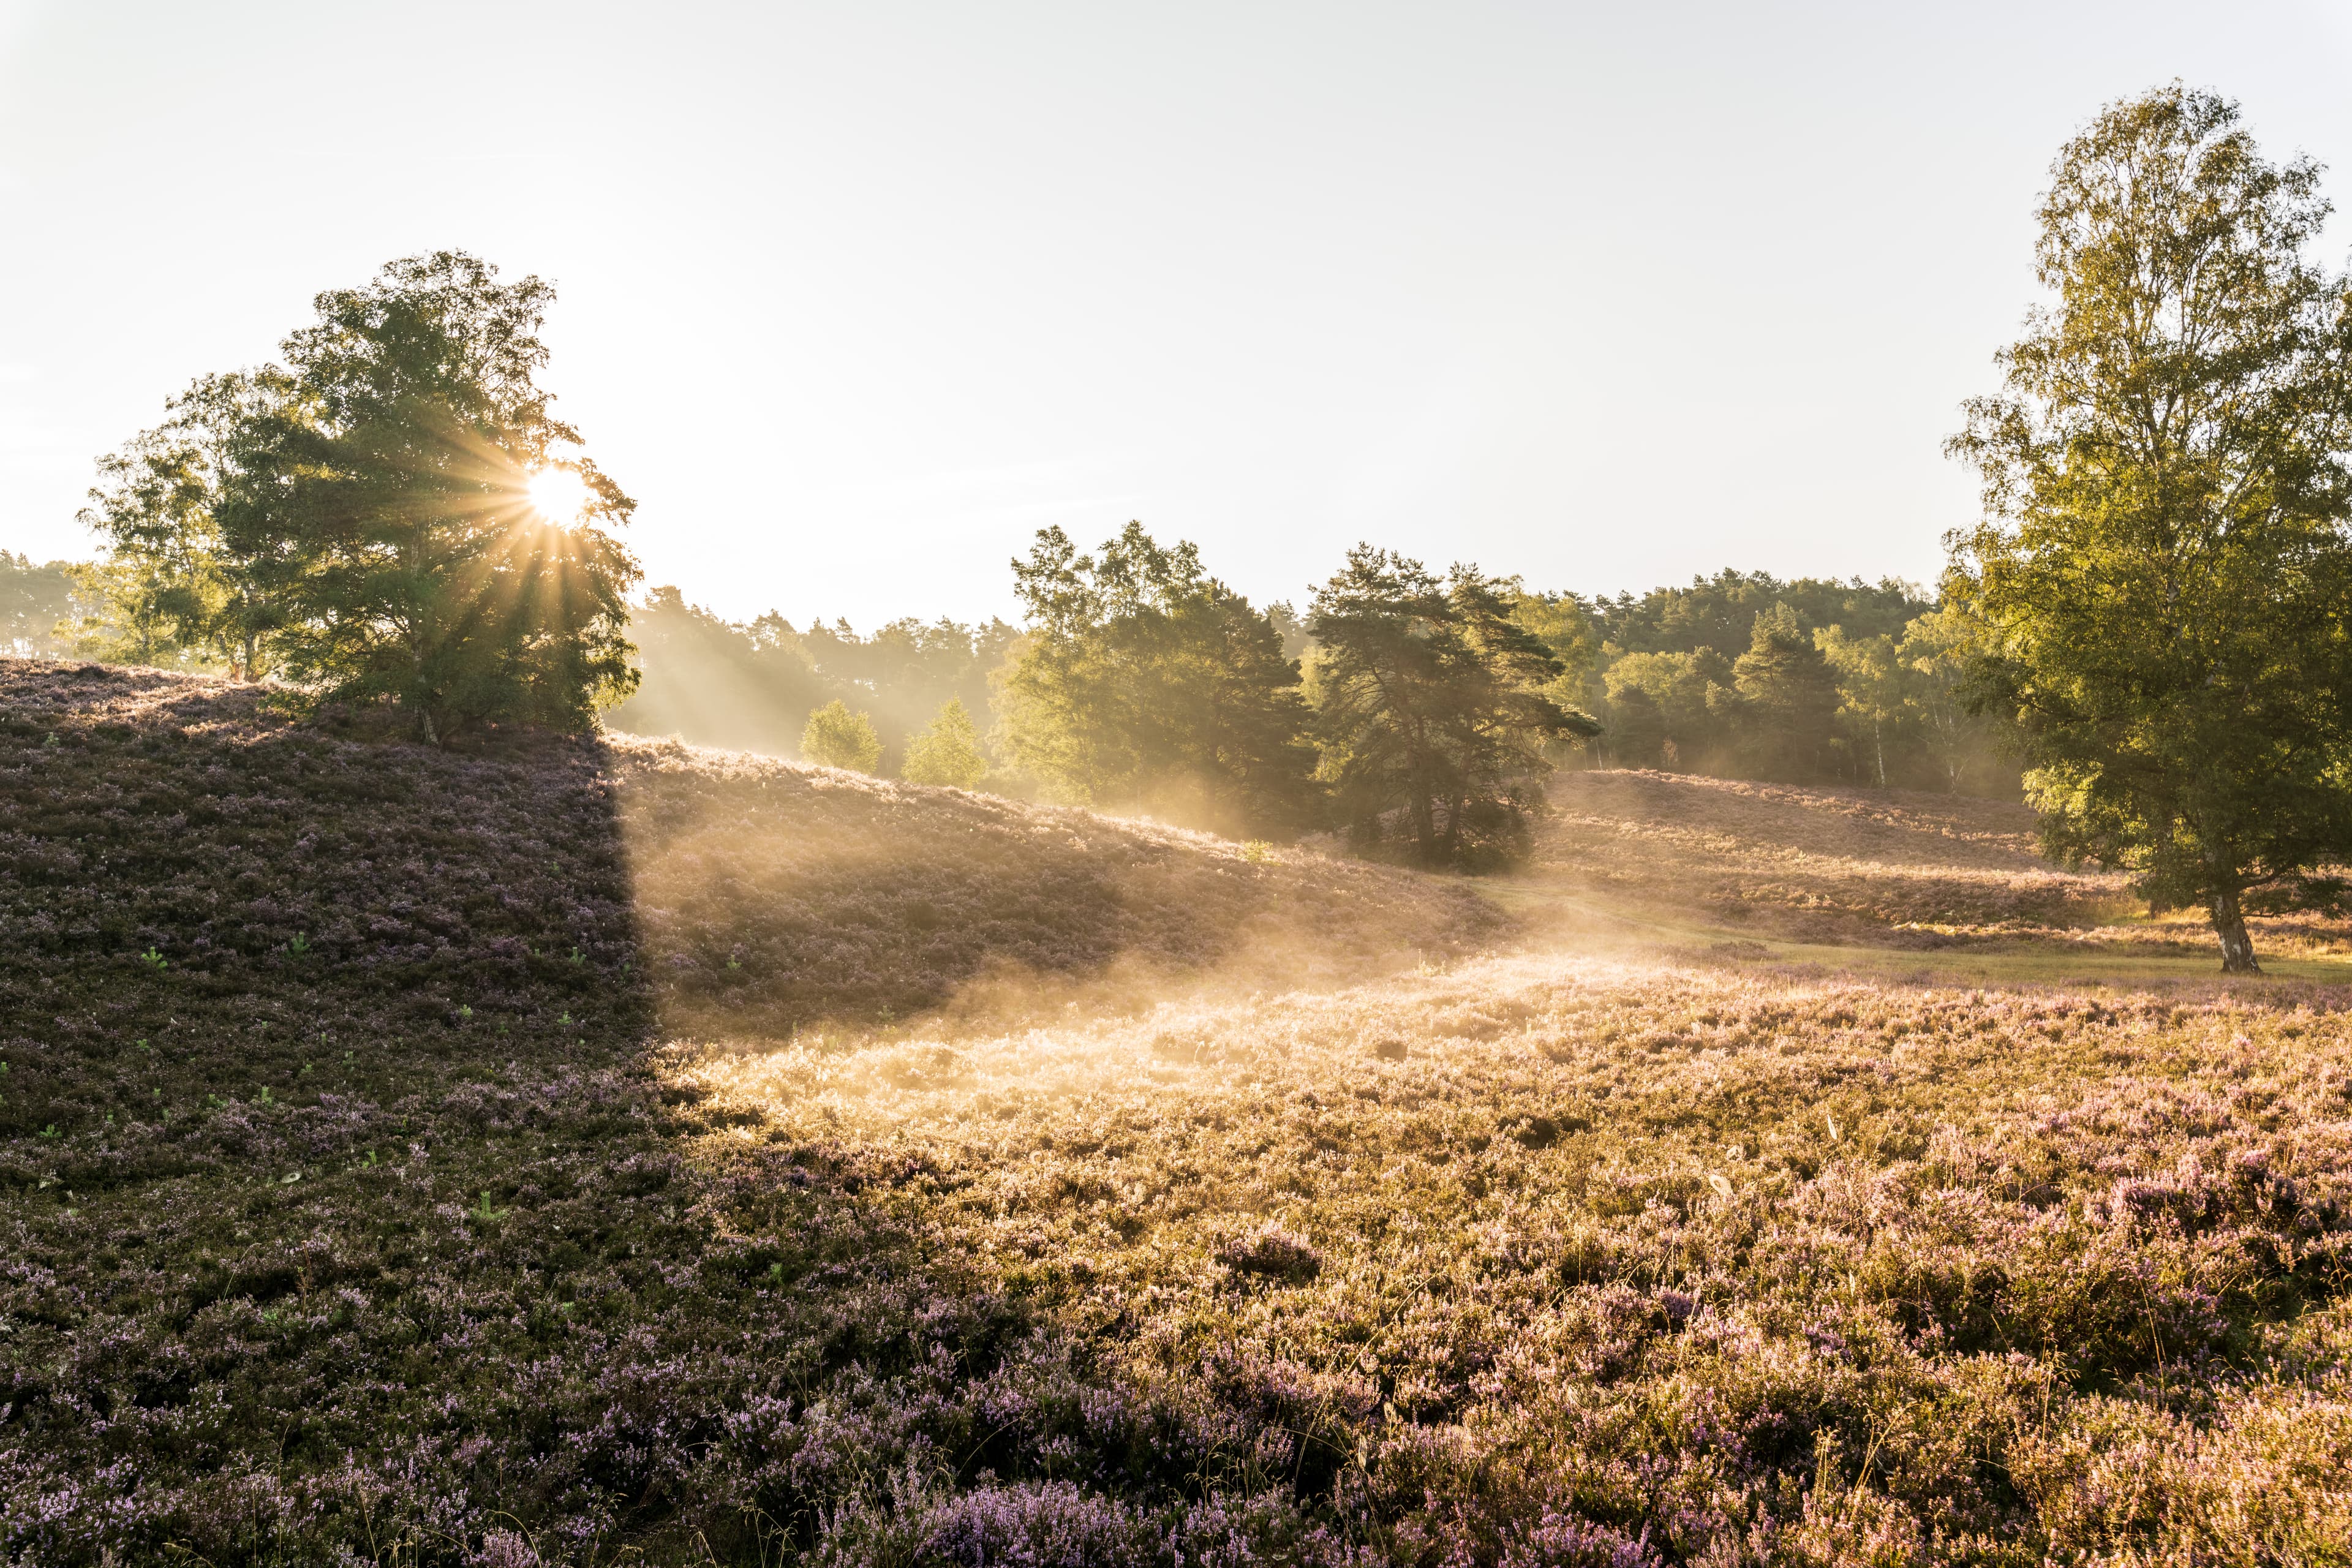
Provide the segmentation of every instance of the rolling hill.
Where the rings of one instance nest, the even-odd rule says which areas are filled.
[[[1538,868],[1475,885],[656,742],[499,736],[454,753],[273,717],[257,689],[147,672],[0,660],[0,1556],[20,1563],[1004,1564],[1570,1565],[2326,1562],[2352,1533],[2352,1047],[2341,976],[2220,984],[2187,966],[2119,984],[1992,984],[1935,967],[1982,950],[2138,951],[2100,912],[2115,886],[2039,867],[2013,807],[1631,774],[1570,776]],[[1822,961],[1885,950],[1916,966],[1900,979]],[[1604,910],[1607,943],[1559,914]]]
[[[1025,1329],[1004,1301],[940,1295],[858,1193],[926,1179],[927,1162],[831,1147],[770,1151],[751,1212],[724,1205],[685,1151],[704,1113],[655,1069],[665,1041],[782,1037],[949,1007],[992,1017],[1131,1000],[1168,985],[1250,988],[1307,972],[1365,973],[1477,945],[1503,928],[1493,909],[1458,887],[1098,818],[652,742],[510,738],[449,753],[273,718],[258,688],[154,672],[7,659],[0,674],[0,1184],[12,1236],[0,1282],[0,1542],[13,1558],[321,1562],[337,1552],[477,1562],[507,1520],[553,1521],[567,1561],[716,1527],[681,1472],[749,1408],[850,1366],[876,1377],[951,1345],[982,1362]],[[805,1278],[847,1269],[856,1286],[804,1291]]]

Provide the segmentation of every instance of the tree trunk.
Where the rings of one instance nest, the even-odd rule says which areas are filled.
[[[1413,832],[1420,858],[1424,866],[1436,865],[1439,850],[1434,817],[1434,806],[1432,793],[1424,787],[1415,787],[1412,803]]]
[[[1886,788],[1886,776],[1884,758],[1883,719],[1874,716],[1874,741],[1877,785],[1882,789]]]
[[[2210,912],[2211,922],[2221,947],[2223,973],[2260,973],[2235,888],[2225,888],[2213,893]]]

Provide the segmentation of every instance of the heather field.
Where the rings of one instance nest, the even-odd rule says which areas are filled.
[[[268,717],[251,688],[146,672],[0,661],[0,1552],[20,1563],[1005,1564],[2326,1563],[2352,1562],[2352,1056],[2342,934],[2308,918],[2258,925],[2271,977],[2222,984],[2201,931],[2141,918],[2117,882],[2041,866],[2019,806],[1616,773],[1563,776],[1540,864],[1521,878],[1470,884],[658,742],[495,740],[454,753]]]

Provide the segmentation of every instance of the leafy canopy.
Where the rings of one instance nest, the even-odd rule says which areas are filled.
[[[1293,832],[1311,822],[1320,806],[1298,667],[1285,655],[1282,626],[1204,572],[1194,544],[1162,547],[1134,521],[1094,554],[1081,554],[1059,528],[1041,531],[1027,560],[1013,562],[1014,581],[1031,626],[998,689],[1001,734],[1011,759],[1073,803],[1145,807],[1207,828],[1263,834]]]
[[[289,377],[275,368],[202,377],[167,405],[168,419],[99,461],[100,479],[79,518],[106,542],[105,559],[78,570],[79,584],[93,608],[78,629],[76,650],[93,657],[142,664],[225,665],[232,674],[251,679],[266,672],[264,637],[275,623],[247,567],[223,538],[217,515],[232,447],[245,423],[268,413],[293,395]]]
[[[1795,782],[1820,776],[1826,771],[1826,744],[1842,700],[1833,669],[1787,605],[1777,604],[1753,619],[1749,648],[1733,663],[1734,688],[1744,700],[1749,757],[1759,776]]]
[[[801,750],[803,759],[822,765],[868,773],[876,772],[881,754],[881,742],[868,714],[851,711],[843,700],[835,699],[810,713],[801,737]]]
[[[1549,770],[1547,744],[1563,736],[1598,734],[1598,722],[1546,694],[1565,670],[1548,646],[1517,619],[1517,585],[1458,564],[1443,583],[1418,562],[1362,543],[1350,552],[1341,571],[1317,589],[1308,627],[1318,646],[1315,669],[1326,766],[1361,839],[1378,839],[1383,816],[1401,811],[1404,833],[1423,865],[1486,865],[1516,855],[1524,845],[1526,811],[1539,800],[1539,781]]]
[[[901,773],[908,782],[971,789],[988,773],[989,763],[970,713],[959,699],[950,699],[940,710],[930,724],[909,741]]]
[[[2041,209],[2036,272],[2055,299],[2001,356],[2005,389],[1970,403],[1967,428],[1950,446],[1981,472],[1988,520],[1955,539],[1947,596],[1979,625],[1971,673],[1979,703],[2016,721],[2052,853],[2130,867],[2159,904],[2208,906],[2230,971],[2254,968],[2240,902],[2247,889],[2292,883],[2315,862],[2352,850],[2347,699],[2352,699],[2352,560],[2345,537],[2352,426],[2352,288],[2304,259],[2327,211],[2311,163],[2266,163],[2225,100],[2175,85],[2111,107],[2063,149]]]
[[[67,650],[79,614],[93,607],[83,586],[89,567],[63,562],[36,563],[24,555],[0,549],[0,653],[20,657],[53,656]]]
[[[394,261],[369,286],[319,295],[316,322],[289,337],[254,405],[238,411],[221,450],[211,507],[220,542],[265,614],[268,652],[286,676],[322,699],[395,700],[428,741],[498,719],[577,729],[635,686],[624,597],[638,569],[606,529],[625,521],[635,504],[578,450],[580,434],[551,413],[551,395],[536,384],[549,354],[538,333],[554,290],[536,277],[501,285],[489,264],[458,251]],[[531,503],[530,480],[551,467],[576,474],[583,500],[577,517],[547,517]]]

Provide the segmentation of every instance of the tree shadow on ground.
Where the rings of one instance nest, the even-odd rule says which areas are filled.
[[[866,1143],[715,1140],[730,1123],[656,1070],[664,1010],[725,1005],[654,970],[623,806],[634,763],[603,741],[490,734],[449,750],[352,740],[268,712],[257,688],[156,672],[5,660],[0,688],[0,1216],[13,1235],[0,1285],[0,1553],[37,1561],[601,1563],[629,1548],[657,1561],[769,1562],[823,1535],[882,1550],[877,1531],[1059,1528],[1151,1555],[1169,1530],[1232,1533],[1215,1511],[1184,1525],[1232,1433],[1203,1414],[1105,1391],[1016,1300],[957,1272],[878,1199],[939,1180],[921,1155]],[[940,880],[881,879],[868,867],[849,873],[910,935],[872,993],[840,985],[828,1008],[903,1005],[929,964],[980,966],[970,931],[935,943],[904,907],[941,897]],[[1061,865],[978,940],[1026,928],[1049,958],[1097,963],[1113,939],[1082,930],[1101,885]],[[1125,1469],[1124,1502],[1081,1497],[1052,1481],[1083,1450]],[[788,987],[747,1011],[749,1029],[803,1016],[808,998]],[[1028,1435],[1068,1429],[1047,1456],[1002,1419],[1008,1400],[1042,1412]],[[838,910],[805,929],[782,921],[772,952],[816,939]]]

